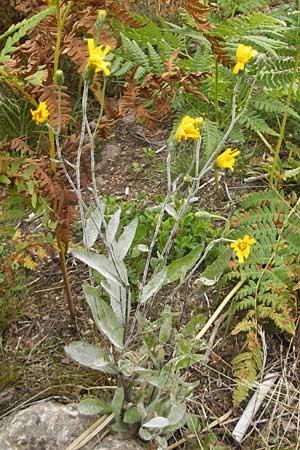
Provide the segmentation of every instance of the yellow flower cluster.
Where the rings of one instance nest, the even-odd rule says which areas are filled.
[[[236,51],[236,64],[233,69],[233,74],[238,74],[239,72],[244,70],[245,66],[249,61],[250,59],[258,54],[259,53],[250,46],[246,46],[242,44],[239,44]]]
[[[250,238],[249,235],[244,235],[243,239],[237,239],[236,242],[231,243],[231,246],[234,250],[238,259],[239,263],[243,263],[245,259],[249,258],[251,245],[252,245],[257,241],[253,238]]]
[[[217,166],[224,169],[229,169],[232,171],[235,164],[235,159],[240,153],[241,152],[237,149],[227,148],[223,153],[219,155],[216,159]]]
[[[38,124],[46,122],[49,116],[49,112],[48,111],[46,102],[39,102],[38,108],[35,110],[31,110],[32,117],[33,121],[34,119],[37,125]]]
[[[95,47],[94,39],[92,38],[91,38],[87,40],[88,44],[89,55],[88,62],[88,66],[93,68],[97,74],[97,72],[103,72],[105,76],[109,76],[110,75],[110,71],[109,69],[111,64],[110,62],[105,60],[105,56],[108,54],[111,49],[112,48],[108,45],[105,46],[101,45]]]
[[[198,140],[200,137],[200,128],[204,125],[204,121],[203,118],[199,117],[197,118],[193,118],[187,115],[187,116],[183,117],[183,118],[177,129],[175,136],[176,140],[180,143],[183,140],[191,138],[192,139]]]

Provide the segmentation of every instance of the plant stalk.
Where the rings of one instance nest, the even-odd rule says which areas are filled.
[[[67,269],[65,255],[65,246],[57,234],[56,235],[57,245],[58,245],[60,257],[61,270],[63,275],[64,282],[65,288],[68,304],[70,314],[72,321],[76,322],[76,314],[71,289],[70,282]]]

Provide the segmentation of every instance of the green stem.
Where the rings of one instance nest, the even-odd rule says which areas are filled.
[[[217,124],[219,124],[219,109],[218,92],[219,74],[219,67],[218,62],[216,57],[215,62],[215,119]]]
[[[300,54],[300,45],[298,45],[297,48],[294,62],[294,66],[291,81],[289,87],[285,107],[286,105],[286,110],[284,113],[281,124],[279,137],[276,145],[275,150],[273,162],[270,173],[270,178],[269,182],[271,186],[277,188],[278,184],[278,177],[275,178],[276,171],[278,167],[278,164],[280,159],[279,154],[284,137],[285,133],[286,124],[288,116],[288,109],[290,105],[292,97],[294,85],[298,71],[299,66]]]
[[[50,165],[51,171],[52,173],[56,173],[56,164],[55,160],[56,158],[55,143],[54,134],[53,132],[49,127],[48,131],[48,135],[50,147]]]
[[[59,60],[61,43],[62,31],[62,27],[61,6],[61,1],[59,0],[57,4],[56,17],[57,15],[57,35],[55,51],[54,58],[54,75],[58,69],[59,64]]]

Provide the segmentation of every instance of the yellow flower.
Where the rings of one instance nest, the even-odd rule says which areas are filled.
[[[239,155],[240,151],[236,149],[227,148],[225,151],[216,158],[216,162],[219,168],[229,168],[232,172],[235,162],[235,157]]]
[[[32,260],[33,259],[29,256],[26,256],[23,261],[23,266],[26,268],[31,270],[35,270],[38,266],[36,262]]]
[[[38,108],[35,110],[31,110],[32,118],[34,121],[35,119],[36,124],[39,124],[47,121],[49,114],[47,107],[46,102],[39,102]]]
[[[109,52],[111,48],[108,44],[104,48],[103,44],[96,47],[95,48],[94,39],[87,39],[89,52],[88,66],[89,66],[95,69],[95,72],[103,72],[105,76],[109,76],[110,72],[109,68],[111,64],[110,62],[104,60],[105,57]]]
[[[250,246],[255,243],[257,242],[254,238],[250,238],[249,235],[244,235],[243,239],[237,239],[236,242],[232,243],[231,242],[231,246],[234,250],[238,259],[239,263],[243,263],[245,259],[249,258],[250,252]]]
[[[103,19],[105,18],[107,14],[106,10],[102,9],[101,8],[98,12],[98,17],[99,19]]]
[[[203,118],[199,117],[197,118],[193,118],[189,116],[185,116],[182,120],[178,127],[175,135],[176,139],[179,143],[183,140],[190,138],[192,139],[196,139],[196,140],[200,138],[200,128],[204,125],[204,121]]]
[[[250,59],[258,54],[259,53],[250,46],[246,46],[242,44],[239,44],[236,51],[236,58],[237,62],[233,70],[234,75],[240,73],[238,72],[244,70],[245,66],[249,61]]]

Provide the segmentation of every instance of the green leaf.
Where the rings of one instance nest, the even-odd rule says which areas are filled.
[[[126,311],[128,319],[130,314],[131,308],[131,294],[129,290],[124,288],[124,287],[117,284],[110,280],[105,280],[101,282],[101,285],[110,296],[110,303],[115,314],[118,319],[123,326],[126,321]]]
[[[125,226],[121,235],[117,242],[116,249],[117,256],[122,260],[125,258],[131,246],[135,236],[138,223],[138,218],[134,218],[127,226]]]
[[[107,354],[101,350],[100,346],[96,346],[83,341],[76,341],[64,347],[66,354],[79,364],[92,369],[100,371],[104,373],[111,373],[115,375],[116,371],[114,367]]]
[[[212,264],[208,265],[198,278],[195,280],[194,284],[196,288],[201,290],[201,292],[205,292],[209,287],[217,283],[217,282],[226,269],[228,261],[229,261],[232,255],[232,251],[230,247],[226,247],[224,251],[218,256]]]
[[[164,428],[170,425],[170,423],[168,419],[164,417],[160,416],[158,416],[151,419],[143,425],[143,427],[153,429],[151,428],[156,429]]]
[[[186,410],[186,405],[183,403],[180,403],[173,405],[168,416],[168,418],[170,425],[175,425],[183,420]]]
[[[149,282],[145,285],[141,294],[140,301],[142,304],[146,303],[148,299],[152,297],[154,294],[158,292],[160,288],[164,285],[164,281],[166,277],[167,273],[167,272],[166,268],[164,268],[151,278]]]
[[[102,210],[100,212],[97,206],[93,205],[89,210],[88,212],[88,216],[86,220],[85,229],[85,237],[87,246],[89,249],[93,246],[97,239],[99,232],[101,228],[103,215],[104,213],[104,205],[101,205]]]
[[[207,317],[203,314],[199,314],[194,316],[193,316],[190,321],[186,324],[182,331],[183,336],[187,337],[188,336],[193,336],[203,327],[207,320]]]
[[[119,208],[113,215],[110,220],[107,226],[106,237],[107,242],[110,246],[115,239],[116,233],[117,233],[120,222],[121,209]]]
[[[116,418],[120,418],[121,413],[124,400],[124,391],[123,387],[118,387],[115,392],[111,405],[112,406],[112,410],[115,414]]]
[[[197,434],[201,432],[202,428],[201,424],[199,420],[196,415],[190,414],[188,414],[187,421],[187,426],[190,432],[194,434]]]
[[[95,288],[85,284],[84,289],[84,293],[88,304],[91,309],[92,314],[96,325],[101,332],[111,341],[113,345],[119,349],[123,349],[124,345],[123,340],[124,332],[123,328],[112,309],[100,296],[98,288]]]
[[[103,412],[105,408],[105,404],[104,401],[98,398],[92,397],[87,397],[80,401],[78,408],[78,412],[83,415],[95,415],[99,414]]]
[[[2,183],[6,185],[7,185],[11,184],[11,180],[9,178],[4,175],[0,175],[0,183]]]
[[[165,345],[168,341],[172,330],[172,323],[171,308],[168,306],[166,306],[163,313],[163,320],[160,328],[159,337],[159,342]]]
[[[150,441],[153,437],[152,433],[145,429],[141,427],[139,430],[139,436],[145,441]]]
[[[165,285],[171,283],[175,281],[184,279],[185,276],[188,271],[191,270],[199,259],[203,251],[204,245],[199,245],[188,254],[181,258],[172,262],[171,264],[167,266],[167,273],[163,284]]]
[[[70,253],[72,253],[78,259],[97,271],[104,277],[113,281],[118,284],[122,284],[118,276],[112,263],[106,256],[97,254],[91,251],[81,250],[73,248],[74,249],[70,249]]]
[[[130,423],[128,424],[140,422],[142,419],[141,415],[138,410],[136,406],[131,406],[126,412],[123,419],[125,423]]]

